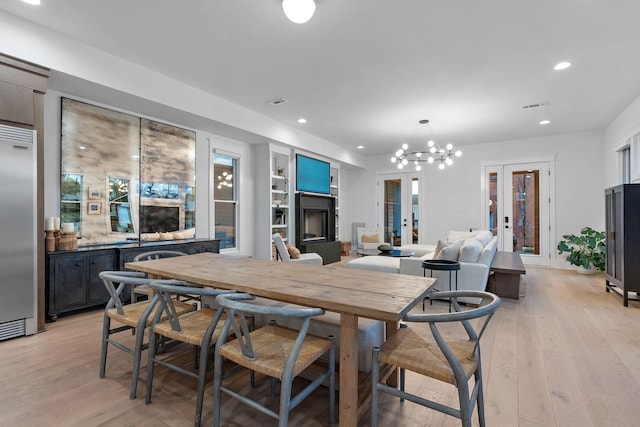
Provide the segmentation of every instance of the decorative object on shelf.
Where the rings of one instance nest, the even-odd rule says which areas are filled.
[[[605,268],[606,253],[605,232],[597,231],[589,227],[584,227],[578,236],[571,234],[562,236],[564,240],[558,242],[557,247],[559,255],[565,252],[569,253],[566,259],[570,264],[583,268],[583,270],[579,269],[578,272],[589,274],[593,274],[597,271],[603,272]]]
[[[55,231],[53,230],[46,230],[45,247],[46,251],[48,252],[52,252],[56,250],[56,242]]]
[[[282,6],[283,10],[287,18],[294,23],[301,24],[307,22],[314,14],[316,6],[314,0],[282,0]]]
[[[402,169],[411,162],[415,164],[415,170],[419,172],[422,168],[420,163],[426,162],[429,163],[440,162],[438,166],[442,171],[447,165],[450,166],[454,163],[452,157],[460,157],[463,153],[459,150],[454,152],[452,143],[447,144],[444,149],[437,143],[433,141],[433,133],[429,125],[429,120],[424,119],[419,121],[420,124],[426,124],[432,137],[427,143],[428,149],[424,150],[408,151],[409,147],[406,143],[399,149],[391,159],[391,163],[397,163],[398,169]]]
[[[279,176],[283,176],[284,178],[284,168],[278,167],[277,170],[277,175]]]

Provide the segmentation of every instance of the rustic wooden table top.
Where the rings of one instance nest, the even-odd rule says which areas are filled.
[[[277,262],[209,253],[202,253],[186,256],[127,263],[125,267],[161,277],[183,280],[201,285],[234,290],[264,297],[307,306],[320,307],[330,311],[349,313],[364,317],[387,321],[398,321],[419,301],[427,294],[436,279],[339,267],[313,265],[290,262]]]

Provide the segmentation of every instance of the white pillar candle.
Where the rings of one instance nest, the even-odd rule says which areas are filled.
[[[59,230],[60,228],[60,218],[56,217],[53,218],[54,224],[54,230]]]
[[[50,231],[50,230],[54,230],[54,218],[52,217],[47,217],[45,220],[45,230]]]
[[[62,226],[62,231],[65,232],[74,232],[74,224],[72,223],[63,223]]]

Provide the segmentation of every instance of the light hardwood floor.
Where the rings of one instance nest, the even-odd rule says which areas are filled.
[[[621,299],[604,291],[603,275],[587,276],[570,271],[527,267],[525,296],[519,300],[505,299],[486,332],[482,342],[487,426],[640,426],[640,302],[631,302],[628,308],[623,307]],[[159,368],[154,383],[153,403],[145,406],[146,369],[142,369],[137,400],[128,399],[131,367],[130,355],[110,348],[106,379],[98,378],[99,348],[102,319],[101,310],[64,317],[47,325],[48,331],[37,335],[0,342],[0,426],[192,426],[195,403],[195,381]],[[457,420],[407,402],[401,404],[390,396],[383,396],[380,401],[381,411],[380,426],[457,426]],[[292,413],[291,426],[328,426],[328,405],[326,389],[322,388]],[[273,420],[234,402],[223,401],[223,418],[225,426],[274,426]],[[409,374],[407,389],[419,390],[425,395],[455,402],[455,393],[452,387]],[[206,394],[203,425],[211,425],[212,395],[210,381]],[[258,377],[258,387],[251,392],[262,400],[269,399],[268,383]],[[232,380],[235,389],[249,390],[248,375],[240,374]],[[444,310],[447,306],[436,303],[427,310]],[[368,426],[369,418],[366,414],[359,424]]]

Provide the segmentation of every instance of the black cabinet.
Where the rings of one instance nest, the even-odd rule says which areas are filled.
[[[130,262],[140,253],[156,250],[170,250],[193,254],[205,252],[219,252],[219,240],[196,239],[182,241],[166,242],[158,242],[143,244],[131,244],[116,246],[102,246],[98,248],[82,248],[77,251],[47,252],[46,269],[46,312],[49,319],[53,321],[57,320],[59,314],[106,304],[110,297],[98,275],[101,271],[110,270],[123,270],[125,263]]]
[[[622,296],[624,307],[628,306],[628,299],[640,300],[637,296],[640,292],[640,264],[638,260],[640,256],[640,199],[640,184],[626,184],[614,187],[605,190],[606,224],[606,292],[612,290]],[[634,292],[635,296],[628,293]]]
[[[116,249],[101,249],[103,250],[70,252],[68,251],[47,253],[47,314],[51,320],[55,321],[60,313],[86,308],[105,303],[110,298],[98,276],[99,271],[116,269],[118,255]]]

